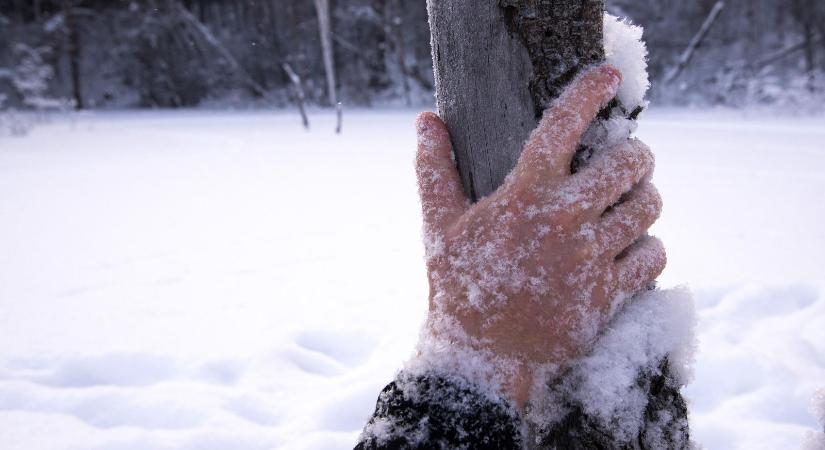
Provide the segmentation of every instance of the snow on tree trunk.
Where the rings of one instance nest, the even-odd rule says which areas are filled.
[[[603,0],[428,0],[438,111],[450,131],[457,164],[466,192],[474,201],[490,194],[498,187],[517,162],[524,143],[543,112],[582,68],[607,59],[622,71],[625,79],[616,99],[603,112],[585,136],[577,163],[586,163],[587,153],[629,135],[635,128],[635,118],[645,105],[644,94],[648,86],[644,46],[639,42],[641,30],[605,16]],[[689,448],[686,404],[679,391],[687,378],[682,373],[682,358],[673,365],[670,352],[690,341],[688,332],[673,339],[673,346],[658,352],[644,351],[645,358],[632,368],[633,377],[619,381],[608,368],[582,362],[548,387],[550,404],[536,405],[528,417],[531,424],[529,446],[539,448]],[[651,332],[626,341],[639,347],[655,348],[662,337]],[[641,50],[627,49],[614,33],[624,26]],[[598,362],[614,353],[609,342],[601,342],[590,358]],[[611,402],[601,399],[589,387],[617,393]],[[659,311],[654,321],[674,319],[677,309]],[[628,318],[628,330],[647,329]],[[608,24],[614,35],[606,37],[602,33]],[[635,406],[628,410],[625,400]],[[604,53],[609,43],[610,55]],[[671,294],[655,292],[663,297]]]

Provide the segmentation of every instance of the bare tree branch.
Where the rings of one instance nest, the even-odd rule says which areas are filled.
[[[672,68],[665,78],[665,82],[669,83],[676,79],[681,73],[691,60],[696,51],[701,45],[714,23],[721,13],[725,6],[724,1],[718,1],[713,7],[697,33],[691,40],[688,46],[682,54],[679,59],[676,66]]]

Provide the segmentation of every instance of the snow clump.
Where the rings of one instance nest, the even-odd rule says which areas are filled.
[[[623,79],[616,97],[628,113],[639,107],[647,107],[645,96],[650,86],[647,68],[647,60],[648,52],[642,37],[643,27],[633,25],[628,21],[609,14],[604,14],[604,46],[606,63],[618,69],[621,73]]]
[[[647,68],[648,51],[642,38],[643,28],[632,24],[628,21],[609,14],[604,14],[604,38],[605,62],[619,70],[622,75],[616,98],[618,104],[611,113],[610,118],[605,120],[597,120],[589,127],[582,140],[583,145],[592,149],[599,149],[613,147],[627,140],[637,130],[636,114],[648,106],[645,96],[650,86]]]
[[[577,362],[552,389],[535,392],[532,400],[533,408],[527,419],[541,425],[555,424],[566,416],[571,403],[581,405],[585,414],[598,420],[604,428],[612,430],[619,439],[629,440],[639,434],[639,428],[645,421],[644,416],[647,405],[647,392],[637,384],[640,373],[661,373],[659,365],[666,357],[677,384],[685,385],[692,379],[692,370],[697,342],[694,334],[696,319],[692,295],[685,287],[676,289],[647,291],[636,296],[617,316],[589,354]]]
[[[803,444],[803,450],[825,450],[825,389],[822,389],[815,394],[811,403],[811,411],[818,421],[820,428],[820,432],[814,432],[810,431],[806,433],[805,440]]]

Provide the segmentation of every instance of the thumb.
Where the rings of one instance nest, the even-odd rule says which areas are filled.
[[[465,212],[466,199],[461,182],[452,154],[452,147],[448,130],[445,125],[435,113],[426,112],[419,115],[416,122],[418,141],[418,147],[416,159],[416,170],[425,228],[425,233],[440,233]]]

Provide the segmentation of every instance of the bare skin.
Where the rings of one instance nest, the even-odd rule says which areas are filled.
[[[661,212],[661,198],[649,180],[654,166],[653,154],[643,143],[632,139],[597,154],[585,168],[571,175],[570,163],[583,133],[601,107],[614,97],[621,78],[617,70],[606,65],[588,71],[570,86],[555,105],[548,110],[526,144],[518,164],[503,185],[491,195],[472,205],[467,200],[453,159],[449,135],[444,123],[433,113],[422,113],[417,120],[418,137],[417,170],[423,213],[430,293],[429,324],[446,317],[461,328],[470,341],[463,344],[501,356],[517,366],[502,388],[502,394],[523,409],[539,367],[561,366],[588,351],[601,330],[627,299],[650,284],[664,269],[667,257],[660,241],[646,234]]]

